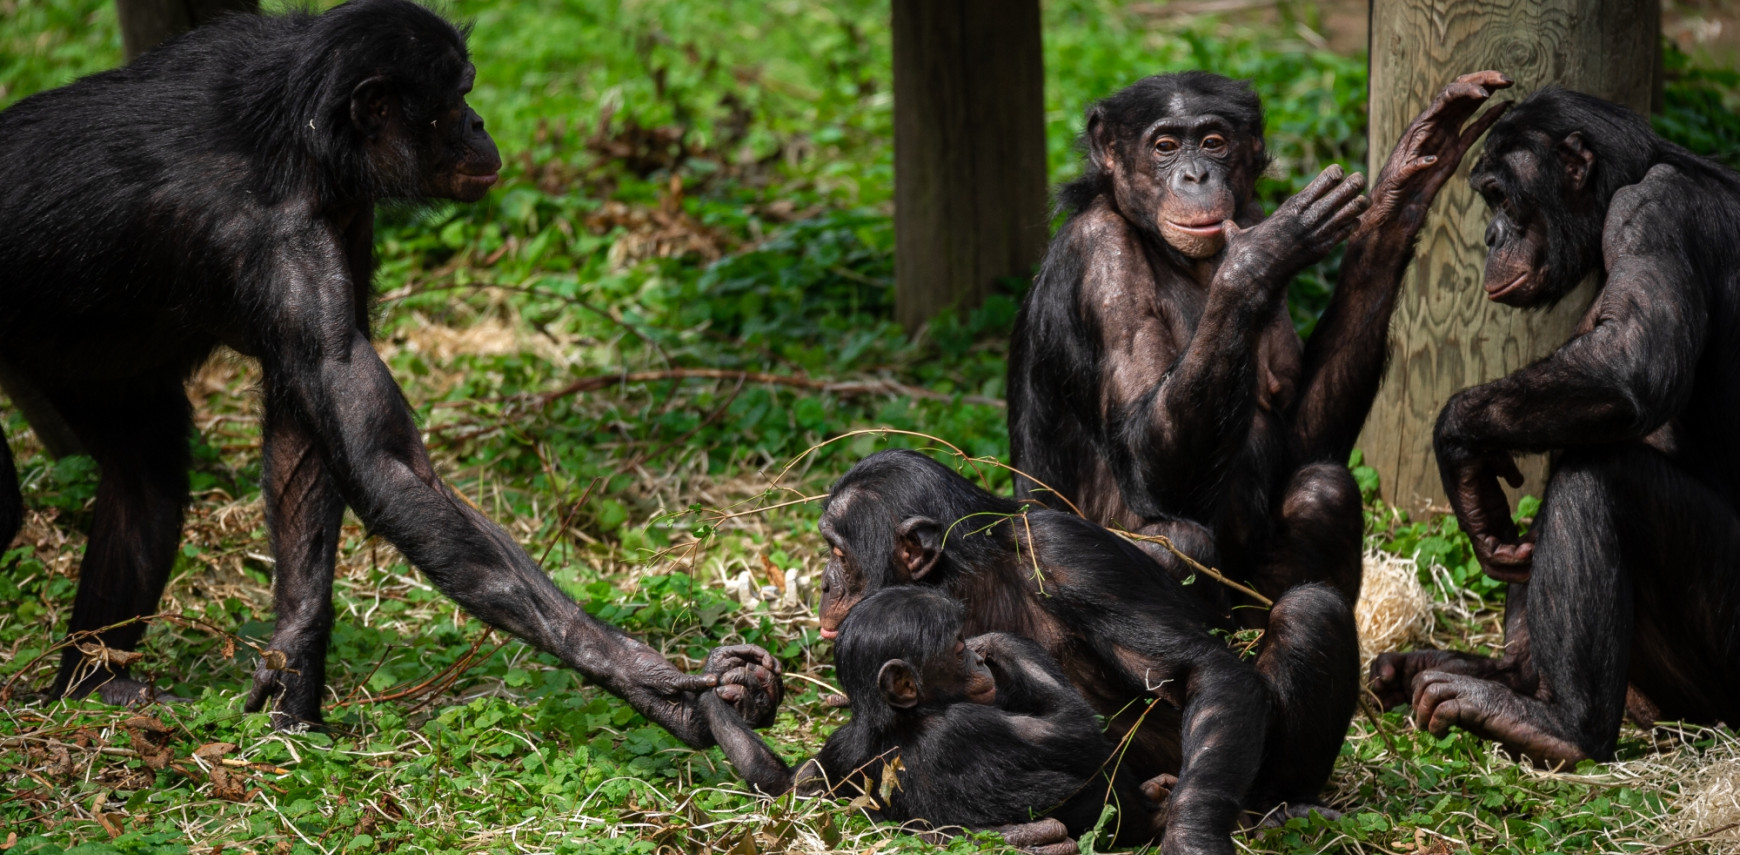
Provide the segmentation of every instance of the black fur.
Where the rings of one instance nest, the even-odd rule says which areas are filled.
[[[272,704],[279,727],[319,722],[326,647],[333,618],[330,591],[342,509],[347,505],[473,615],[557,655],[695,745],[710,742],[695,705],[697,681],[679,673],[649,648],[590,618],[498,527],[451,492],[435,473],[400,390],[369,344],[375,202],[474,201],[493,183],[501,159],[464,97],[473,77],[462,30],[408,0],[354,0],[320,15],[230,16],[169,41],[128,66],[29,97],[0,113],[0,361],[52,404],[98,461],[103,475],[69,631],[84,632],[154,612],[173,561],[186,497],[190,412],[181,382],[221,344],[259,359],[263,375],[263,495],[276,566],[277,625],[272,643],[287,667],[259,669],[248,707]],[[131,701],[151,692],[119,670],[89,666],[69,649],[52,692]],[[20,522],[17,479],[8,453],[0,464],[0,545],[11,541]],[[133,624],[101,635],[113,649],[135,647],[144,626]]]
[[[886,451],[867,457],[836,483],[825,506],[822,531],[837,551],[824,572],[822,627],[839,627],[843,640],[864,599],[892,585],[933,585],[966,604],[966,633],[1010,632],[1038,641],[1103,717],[1114,743],[1130,736],[1121,764],[1140,781],[1177,773],[1164,844],[1168,852],[1231,852],[1230,832],[1244,808],[1314,801],[1329,773],[1352,714],[1357,686],[1357,644],[1350,608],[1339,595],[1319,585],[1300,587],[1278,602],[1256,665],[1240,660],[1209,629],[1223,625],[1168,575],[1152,572],[1152,560],[1131,542],[1072,514],[1036,509],[985,492],[928,457],[908,451]]]
[[[1732,440],[1740,413],[1740,176],[1654,136],[1643,117],[1592,96],[1551,88],[1524,101],[1495,125],[1471,181],[1493,207],[1487,293],[1522,308],[1552,304],[1589,271],[1601,273],[1600,288],[1578,332],[1553,354],[1517,372],[1452,396],[1438,420],[1435,444],[1446,489],[1489,574],[1514,580],[1507,603],[1505,656],[1501,661],[1440,651],[1382,655],[1373,666],[1373,685],[1386,703],[1412,702],[1417,721],[1438,733],[1458,724],[1546,764],[1611,759],[1624,713],[1701,722],[1740,721],[1740,447]],[[1496,476],[1517,452],[1557,452],[1531,544],[1516,536]],[[1516,289],[1493,291],[1521,272]]]

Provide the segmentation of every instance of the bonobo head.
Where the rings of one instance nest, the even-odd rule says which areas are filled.
[[[1484,286],[1490,300],[1517,307],[1551,305],[1569,293],[1587,274],[1602,264],[1602,235],[1608,206],[1619,188],[1638,182],[1665,151],[1665,144],[1653,133],[1647,120],[1624,107],[1581,93],[1549,88],[1523,100],[1492,127],[1469,180],[1486,201],[1492,218],[1484,237],[1488,250]]]
[[[501,164],[499,153],[480,116],[465,101],[477,74],[467,55],[466,34],[434,13],[408,0],[353,0],[315,19],[317,55],[299,59],[299,70],[307,74],[308,117],[297,132],[314,135],[317,159],[337,173],[338,183],[371,188],[374,198],[479,200],[496,181]]]
[[[1083,137],[1088,156],[1084,177],[1059,190],[1059,201],[1067,209],[1078,212],[1099,195],[1108,195],[1120,214],[1141,229],[1155,235],[1186,257],[1198,259],[1216,255],[1226,243],[1221,224],[1232,219],[1252,199],[1255,181],[1267,166],[1261,102],[1248,83],[1205,72],[1191,72],[1147,77],[1096,104],[1089,112]]]
[[[981,553],[995,548],[994,538],[979,536],[988,527],[1006,535],[1005,518],[1020,511],[1017,504],[985,492],[924,454],[892,449],[865,457],[835,484],[825,502],[819,529],[830,546],[830,556],[823,573],[820,618],[822,636],[833,638],[849,612],[866,597],[886,587],[916,583],[941,585],[958,566],[972,566]]]
[[[978,654],[966,645],[962,630],[964,609],[960,603],[930,588],[906,586],[883,590],[863,600],[842,625],[834,653],[836,673],[857,717],[868,717],[864,724],[887,723],[908,712],[926,713],[958,702],[994,704],[997,692],[993,676]]]

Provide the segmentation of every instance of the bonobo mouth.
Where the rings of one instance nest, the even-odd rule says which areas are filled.
[[[1504,285],[1494,288],[1489,282],[1485,287],[1488,299],[1499,303],[1506,296],[1522,287],[1529,280],[1530,272],[1526,270]]]
[[[1212,218],[1189,223],[1169,219],[1165,222],[1172,228],[1189,235],[1199,237],[1212,237],[1218,235],[1222,232],[1223,218]]]
[[[828,640],[836,639],[839,633],[837,629],[830,629],[824,626],[820,628],[819,633],[822,638]]]
[[[493,171],[486,173],[473,173],[461,171],[456,173],[459,184],[469,190],[474,189],[480,191],[485,191],[495,184],[499,179],[499,171]]]

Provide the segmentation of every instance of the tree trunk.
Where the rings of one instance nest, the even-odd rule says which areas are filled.
[[[912,332],[943,310],[975,307],[1002,277],[1028,278],[1041,254],[1047,232],[1042,40],[1039,0],[893,0],[897,319]]]
[[[117,13],[123,38],[126,60],[130,61],[169,37],[181,33],[223,14],[233,12],[253,12],[258,10],[258,0],[116,0]]]
[[[1443,505],[1444,495],[1430,441],[1438,411],[1455,391],[1501,377],[1556,349],[1567,340],[1593,296],[1588,282],[1552,310],[1523,312],[1487,301],[1481,287],[1487,210],[1465,179],[1480,148],[1478,144],[1465,160],[1458,177],[1444,186],[1421,235],[1416,259],[1405,277],[1391,331],[1394,350],[1384,383],[1359,442],[1368,463],[1379,471],[1386,500],[1413,511],[1428,503]],[[1381,167],[1403,128],[1447,82],[1464,73],[1493,68],[1514,78],[1516,99],[1550,83],[1591,94],[1648,112],[1659,50],[1660,0],[1373,0],[1370,28],[1370,107],[1369,146],[1372,174]],[[1539,496],[1544,486],[1545,457],[1519,460],[1527,480],[1521,491]]]

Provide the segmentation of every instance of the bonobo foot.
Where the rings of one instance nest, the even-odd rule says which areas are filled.
[[[244,711],[257,712],[270,706],[272,726],[278,731],[296,731],[322,727],[323,722],[321,704],[325,688],[324,638],[320,650],[309,650],[287,645],[280,647],[275,645],[264,652],[255,673],[252,687],[244,703]]]
[[[47,698],[81,699],[94,694],[105,704],[127,707],[141,707],[156,703],[184,703],[190,699],[159,690],[147,683],[133,679],[124,672],[118,673],[101,670],[79,679],[64,687],[57,685],[49,690]]]
[[[1532,687],[1524,687],[1523,682],[1529,679],[1522,673],[1518,664],[1475,654],[1437,650],[1423,650],[1403,653],[1382,653],[1373,661],[1370,672],[1369,685],[1382,710],[1410,704],[1414,696],[1414,681],[1421,673],[1432,671],[1465,675],[1493,681],[1517,691],[1532,691]]]
[[[1573,765],[1590,756],[1583,749],[1552,730],[1552,722],[1547,708],[1541,701],[1523,696],[1496,682],[1469,676],[1438,671],[1427,671],[1414,678],[1413,713],[1415,725],[1437,736],[1443,736],[1454,724],[1484,739],[1498,742],[1513,753],[1527,756],[1542,766]]]

